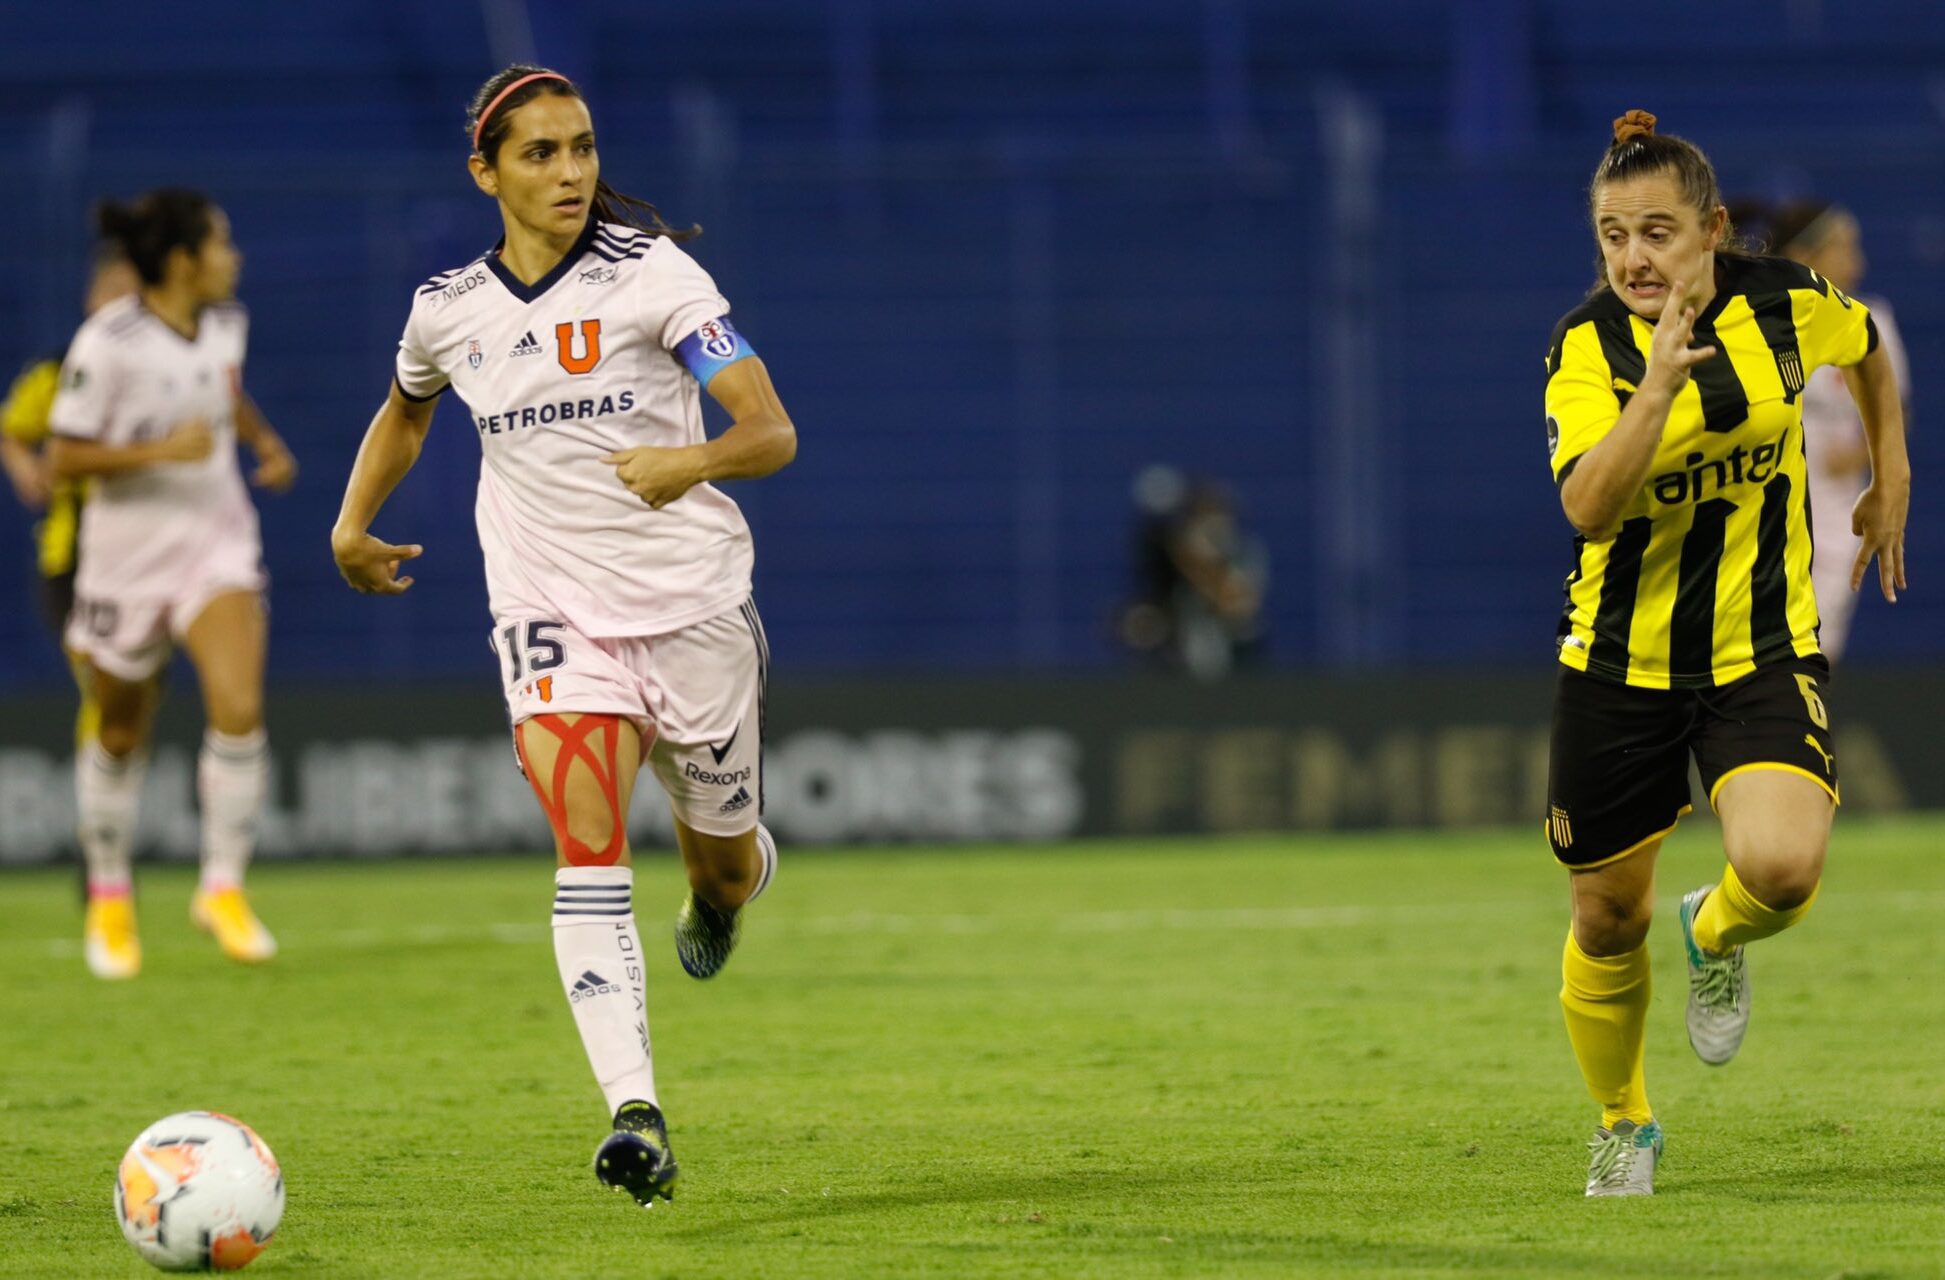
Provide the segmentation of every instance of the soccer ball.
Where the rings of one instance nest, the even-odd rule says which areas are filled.
[[[134,1140],[119,1165],[114,1206],[124,1236],[143,1259],[164,1271],[237,1270],[261,1253],[281,1220],[286,1193],[277,1161],[258,1135],[244,1123],[217,1112],[194,1111],[174,1114],[154,1123]]]

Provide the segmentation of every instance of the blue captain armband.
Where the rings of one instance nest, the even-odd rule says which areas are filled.
[[[737,332],[726,316],[705,323],[675,346],[675,355],[704,388],[718,374],[729,365],[756,354],[745,339]]]

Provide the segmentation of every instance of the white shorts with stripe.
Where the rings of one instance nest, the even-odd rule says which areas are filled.
[[[600,713],[627,718],[642,732],[645,760],[670,798],[676,819],[697,832],[719,836],[738,836],[754,828],[762,811],[762,761],[769,648],[754,603],[746,601],[743,606],[663,636],[587,637],[566,624],[542,618],[499,618],[490,641],[499,657],[506,701],[512,724],[548,713]]]

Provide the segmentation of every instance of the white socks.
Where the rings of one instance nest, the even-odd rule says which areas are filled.
[[[201,808],[202,851],[201,888],[204,892],[240,887],[255,844],[257,827],[267,788],[269,761],[265,731],[260,727],[248,734],[237,736],[207,730],[198,763],[198,785]]]
[[[138,802],[147,766],[147,754],[139,751],[121,759],[110,755],[96,742],[84,743],[76,758],[76,781],[78,836],[87,868],[89,897],[122,896],[130,892],[132,855]]]
[[[756,829],[757,844],[761,862],[755,886],[743,905],[747,906],[761,896],[774,878],[778,861],[778,849],[773,835],[760,822]]]
[[[553,922],[554,945],[559,971],[591,1066],[602,1089],[611,1117],[624,1101],[639,1100],[657,1103],[646,1011],[645,973],[641,945],[632,909],[632,868],[624,866],[570,867],[557,869]]]

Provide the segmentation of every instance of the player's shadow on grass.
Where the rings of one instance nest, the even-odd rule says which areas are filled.
[[[1218,1164],[1192,1166],[1173,1161],[1166,1170],[1077,1169],[1011,1178],[968,1174],[964,1181],[932,1182],[896,1190],[868,1191],[833,1191],[827,1194],[820,1188],[792,1192],[786,1200],[765,1211],[735,1215],[739,1226],[780,1225],[906,1208],[975,1203],[991,1204],[997,1215],[1016,1215],[1020,1221],[1035,1221],[1031,1215],[1069,1208],[1104,1196],[1125,1204],[1124,1197],[1179,1187],[1205,1186],[1224,1171]],[[719,1221],[703,1226],[679,1228],[667,1233],[676,1236],[703,1235],[718,1237],[722,1229]]]
[[[1806,1194],[1848,1190],[1863,1198],[1882,1200],[1890,1193],[1905,1191],[1930,1203],[1936,1199],[1940,1186],[1945,1186],[1945,1159],[1917,1159],[1893,1162],[1835,1161],[1772,1167],[1761,1180],[1753,1180],[1746,1171],[1667,1179],[1667,1191],[1687,1190],[1700,1193],[1735,1192],[1754,1199],[1802,1199]]]

